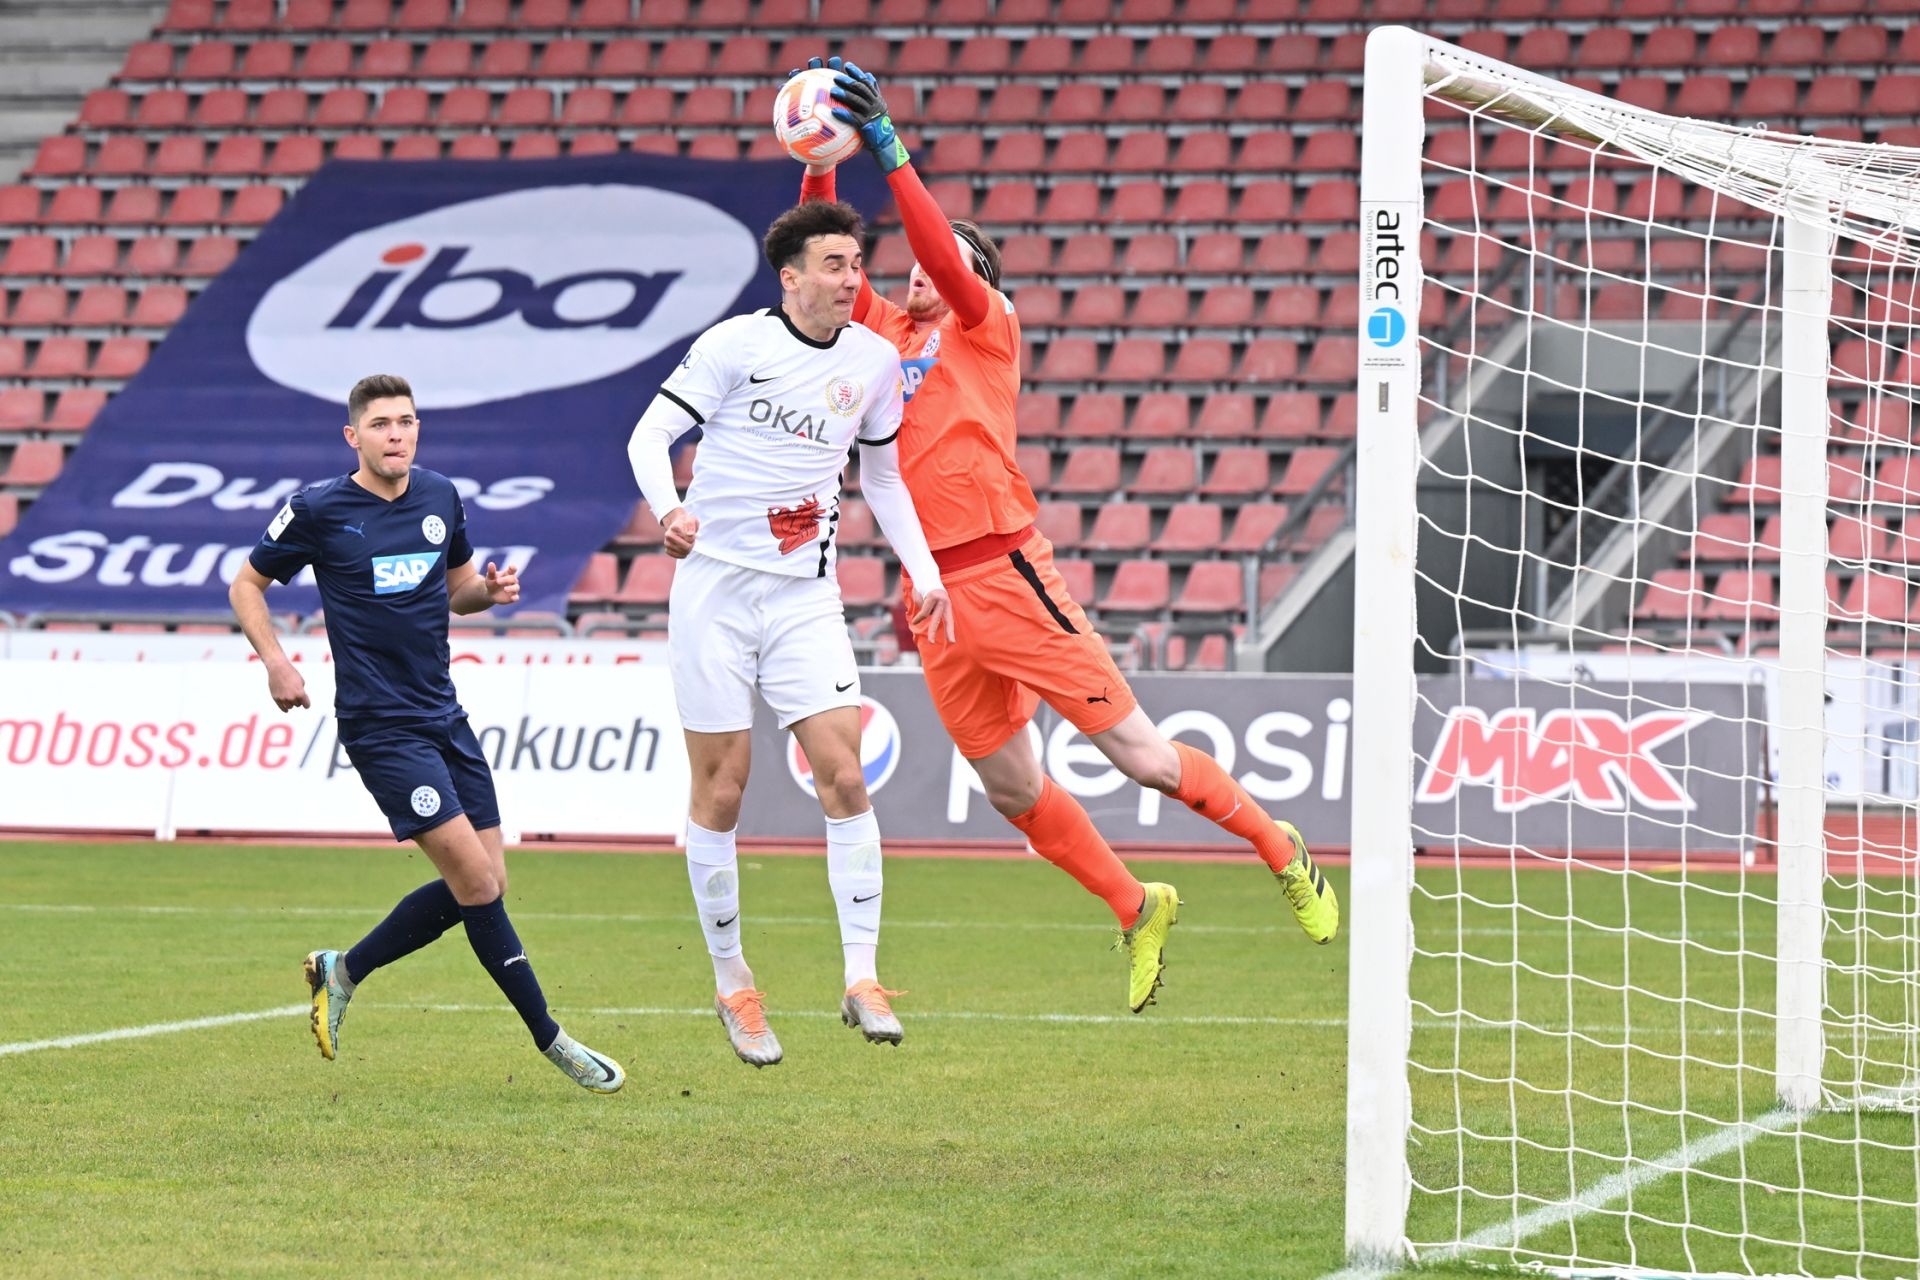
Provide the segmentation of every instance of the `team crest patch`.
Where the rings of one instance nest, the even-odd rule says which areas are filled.
[[[928,336],[920,354],[920,358],[931,358],[937,356],[940,349],[942,331],[936,327]]]
[[[441,804],[441,797],[434,787],[423,785],[416,788],[410,796],[411,806],[419,817],[430,817],[437,813]]]
[[[429,542],[438,545],[445,539],[447,531],[444,521],[437,515],[430,515],[423,520],[422,527],[423,534]]]
[[[831,411],[842,416],[851,416],[860,409],[864,393],[860,384],[850,379],[840,378],[828,382],[825,391],[826,403]]]

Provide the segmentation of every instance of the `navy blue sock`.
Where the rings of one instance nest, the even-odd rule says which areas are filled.
[[[405,896],[382,922],[345,954],[345,970],[350,981],[357,983],[376,970],[430,944],[460,920],[460,908],[444,881],[436,879]]]
[[[459,907],[470,943],[480,962],[521,1016],[539,1049],[543,1051],[550,1047],[561,1029],[548,1014],[545,998],[500,898],[484,905]]]

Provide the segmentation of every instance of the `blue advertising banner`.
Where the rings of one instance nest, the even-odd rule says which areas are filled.
[[[791,161],[715,162],[623,155],[541,161],[328,164],[192,306],[134,381],[108,404],[63,472],[0,547],[0,606],[11,610],[224,611],[228,584],[286,497],[305,484],[353,471],[357,459],[342,438],[347,391],[365,374],[396,373],[411,381],[422,426],[417,464],[453,477],[463,495],[476,556],[521,566],[524,609],[560,611],[587,558],[624,525],[638,496],[624,452],[630,427],[695,336],[726,316],[779,302],[778,279],[759,254],[764,228],[797,197],[800,173]],[[886,194],[876,174],[858,163],[841,176],[841,195],[871,216]],[[320,603],[309,572],[268,595],[276,611],[310,612]]]

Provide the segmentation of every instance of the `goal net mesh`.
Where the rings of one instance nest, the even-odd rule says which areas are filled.
[[[1920,1255],[1920,888],[1914,840],[1920,789],[1920,672],[1913,579],[1920,574],[1920,465],[1912,435],[1920,356],[1920,151],[1669,116],[1429,42],[1421,168],[1417,541],[1412,921],[1408,1239],[1416,1256],[1668,1274],[1912,1277]],[[1813,901],[1789,919],[1780,858],[1794,787],[1779,775],[1786,700],[1821,680],[1803,730],[1819,734]],[[1815,1028],[1779,1016],[1780,957],[1795,933],[1817,961]],[[1813,1100],[1782,1098],[1781,1042],[1790,1031],[1812,1046]],[[1820,248],[1815,289],[1794,294],[1788,259],[1810,228]],[[1787,387],[1796,364],[1820,382],[1814,423]],[[1362,354],[1399,336],[1378,312],[1361,335]],[[1819,435],[1815,465],[1794,456],[1794,430]]]

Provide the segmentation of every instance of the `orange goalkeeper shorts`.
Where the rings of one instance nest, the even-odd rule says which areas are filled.
[[[1112,728],[1134,710],[1137,701],[1102,639],[1072,599],[1054,563],[1050,541],[1036,532],[1017,551],[941,575],[953,607],[957,640],[931,639],[923,626],[915,628],[915,639],[931,698],[954,743],[968,760],[992,754],[1025,727],[1042,698],[1086,735]],[[905,597],[909,616],[917,605],[910,583]]]

